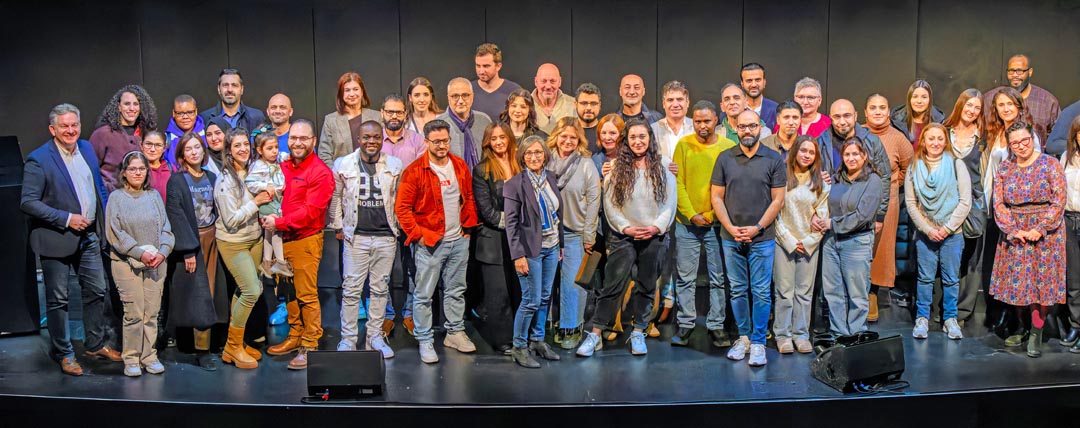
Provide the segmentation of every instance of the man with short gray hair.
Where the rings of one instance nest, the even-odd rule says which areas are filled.
[[[441,114],[435,117],[450,124],[450,152],[456,156],[464,159],[470,170],[478,164],[482,156],[482,141],[484,132],[488,125],[493,122],[487,114],[472,109],[474,95],[471,83],[463,77],[457,77],[450,81],[447,88],[448,100],[448,108]]]

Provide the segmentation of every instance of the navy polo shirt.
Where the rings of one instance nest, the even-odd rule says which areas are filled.
[[[772,189],[786,187],[786,169],[782,155],[759,142],[757,150],[753,157],[747,157],[738,144],[721,153],[717,158],[711,181],[712,185],[725,186],[726,190],[724,202],[730,219],[734,227],[755,226],[772,203]],[[754,243],[775,239],[774,224],[769,224],[752,239]],[[725,229],[721,228],[722,239],[734,241],[734,237]]]

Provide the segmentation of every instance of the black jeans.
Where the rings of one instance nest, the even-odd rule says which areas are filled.
[[[609,231],[606,240],[607,261],[604,270],[604,279],[597,298],[596,307],[592,320],[594,328],[609,329],[613,327],[616,314],[620,311],[622,294],[628,281],[633,278],[635,282],[635,288],[629,303],[630,313],[634,315],[634,327],[644,329],[651,320],[652,305],[657,284],[661,276],[662,267],[667,250],[666,235],[659,235],[647,240],[637,240],[617,232]]]
[[[983,275],[984,253],[984,239],[980,238],[965,238],[961,259],[959,290],[957,306],[957,319],[961,321],[970,320],[974,312],[979,292],[983,287],[983,283],[990,278]]]
[[[1076,329],[1080,328],[1080,213],[1066,212],[1065,217],[1066,251],[1067,269],[1066,267],[1067,290],[1066,306],[1068,307],[1068,318],[1071,328]]]
[[[68,329],[68,305],[69,275],[73,272],[77,273],[82,295],[83,310],[82,315],[85,333],[84,348],[89,351],[97,351],[107,344],[105,336],[106,328],[105,299],[107,287],[99,238],[96,233],[91,232],[84,235],[75,254],[63,258],[40,257],[46,296],[46,309],[47,325],[51,339],[51,356],[58,361],[74,354]]]

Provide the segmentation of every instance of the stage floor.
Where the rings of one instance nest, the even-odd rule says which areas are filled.
[[[480,349],[470,356],[442,348],[440,333],[435,343],[441,359],[437,365],[420,363],[415,341],[399,324],[390,341],[397,355],[386,362],[386,394],[369,404],[422,405],[562,405],[700,403],[850,398],[811,378],[809,367],[813,355],[779,355],[770,343],[767,367],[750,368],[746,361],[734,362],[724,358],[726,350],[709,347],[706,331],[699,326],[689,348],[672,347],[667,340],[675,327],[661,326],[662,338],[648,340],[649,355],[642,357],[631,356],[623,335],[590,358],[577,358],[572,351],[561,351],[563,361],[543,363],[542,369],[521,369],[506,356],[496,355],[470,326],[468,331]],[[11,395],[195,403],[216,403],[296,405],[306,393],[306,372],[285,369],[290,356],[265,357],[257,370],[240,370],[224,364],[217,372],[205,372],[194,365],[194,357],[169,347],[160,357],[167,370],[162,376],[148,375],[133,379],[122,376],[122,364],[79,359],[89,374],[82,377],[64,376],[47,355],[45,334],[0,338],[0,395]],[[898,334],[904,338],[906,369],[902,379],[911,385],[896,395],[935,394],[963,391],[988,391],[1080,385],[1080,355],[1071,354],[1054,339],[1045,344],[1042,358],[1028,358],[1021,348],[1006,349],[1001,339],[969,324],[963,340],[951,341],[939,330],[932,330],[928,340],[914,341],[910,336],[910,321],[905,312],[883,308],[882,319],[871,327],[883,336]],[[338,337],[338,290],[320,288],[326,329],[320,349],[335,349]],[[288,329],[280,325],[272,330],[269,340],[275,344]]]

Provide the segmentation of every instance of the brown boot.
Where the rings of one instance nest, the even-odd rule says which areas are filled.
[[[243,336],[244,338],[244,327],[234,327],[230,326],[226,345],[222,353],[222,361],[226,363],[230,363],[241,369],[253,369],[258,367],[258,362],[252,358],[249,354],[244,351]]]
[[[257,349],[249,346],[245,344],[244,347],[244,351],[256,361],[261,361],[262,357],[262,353]]]
[[[872,291],[869,295],[869,311],[867,317],[867,322],[874,322],[878,321],[879,317],[878,302],[878,297],[876,293]]]
[[[308,348],[304,347],[299,347],[296,355],[288,364],[288,369],[293,370],[303,370],[307,368],[308,359],[307,361]]]
[[[286,355],[298,349],[300,344],[300,340],[299,337],[289,336],[279,344],[269,347],[266,352],[270,355]]]

